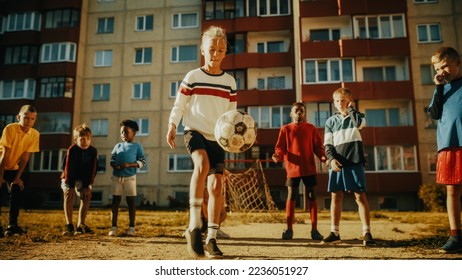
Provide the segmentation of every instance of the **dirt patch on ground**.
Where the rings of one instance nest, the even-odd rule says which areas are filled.
[[[219,247],[223,251],[225,260],[302,260],[308,259],[321,260],[356,260],[367,259],[371,260],[408,259],[462,259],[462,254],[447,255],[438,253],[438,246],[414,246],[411,241],[416,238],[420,238],[430,234],[431,230],[429,225],[419,224],[396,223],[392,220],[383,219],[371,222],[372,233],[377,242],[377,246],[369,247],[364,247],[360,239],[361,233],[361,225],[359,221],[342,221],[340,228],[341,232],[342,243],[335,245],[327,245],[309,239],[309,224],[294,224],[294,240],[281,240],[281,234],[286,225],[279,223],[258,223],[226,225],[221,228],[232,237],[218,241]],[[73,237],[51,236],[44,235],[32,237],[28,236],[0,238],[0,260],[162,260],[187,260],[191,258],[186,252],[186,242],[182,235],[184,227],[171,227],[165,233],[154,236],[147,231],[139,230],[137,237],[107,237],[107,229],[97,229],[96,234]],[[319,221],[318,229],[324,236],[329,233],[330,224],[328,220]]]

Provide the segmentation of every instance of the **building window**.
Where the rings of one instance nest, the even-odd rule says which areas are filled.
[[[283,52],[287,51],[285,49],[284,42],[282,41],[275,41],[273,42],[265,42],[257,43],[257,52],[260,53],[272,53]]]
[[[369,127],[381,127],[400,126],[400,119],[399,108],[389,108],[385,109],[366,109],[365,111],[367,123],[368,128]]]
[[[289,0],[249,0],[248,7],[248,16],[272,16],[289,15],[290,13],[289,7],[290,3]]]
[[[79,12],[78,10],[70,9],[62,9],[64,10],[59,10],[47,11],[45,15],[45,28],[60,28],[75,27],[79,27]]]
[[[29,79],[24,80],[0,80],[0,99],[35,99],[35,92],[36,84],[35,80]]]
[[[15,46],[13,47],[6,47],[5,50],[4,64],[6,65],[15,64],[37,64],[38,62],[38,52],[39,48],[36,46]]]
[[[199,26],[198,15],[198,13],[180,13],[176,14],[173,14],[172,19],[172,28],[176,29],[177,28],[195,28]]]
[[[133,88],[133,99],[150,99],[151,93],[151,83],[149,82],[143,82],[139,83],[134,83]]]
[[[245,12],[245,0],[205,0],[205,20],[222,19],[232,19],[238,17],[243,17]]]
[[[136,121],[139,127],[139,131],[137,133],[138,136],[145,136],[149,135],[149,119],[144,118],[140,118],[136,120]]]
[[[419,4],[432,3],[436,3],[439,1],[437,0],[414,0],[414,3]]]
[[[306,108],[306,116],[307,122],[314,124],[317,127],[325,127],[325,124],[327,120],[330,116],[332,116],[335,111],[335,109],[332,102],[320,102],[316,103],[309,103],[305,104]]]
[[[421,24],[417,25],[418,38],[418,42],[421,43],[430,43],[441,42],[441,38],[440,25],[438,24]]]
[[[45,113],[40,113],[40,118],[38,118],[36,127],[40,132],[42,134],[70,134],[71,118],[71,113],[61,112],[47,112]]]
[[[95,67],[103,67],[112,66],[112,50],[101,50],[95,52]]]
[[[76,43],[64,42],[63,43],[59,43],[45,44],[42,46],[40,63],[68,62],[75,62],[76,54]]]
[[[92,120],[91,121],[91,125],[92,135],[95,136],[107,136],[108,134],[108,120],[106,119],[94,119]]]
[[[366,81],[376,82],[387,81],[395,81],[397,80],[396,75],[396,71],[394,66],[386,66],[382,67],[364,67],[363,70],[363,80]]]
[[[39,97],[42,98],[50,98],[63,97],[65,96],[66,88],[66,78],[64,77],[50,77],[46,78],[42,78],[40,81],[40,90]]]
[[[269,90],[286,89],[285,81],[285,77],[283,76],[279,76],[275,77],[259,78],[258,77],[257,84],[257,88],[260,90]]]
[[[279,128],[282,126],[291,122],[290,114],[291,108],[290,106],[277,106],[265,107],[267,106],[254,107],[250,106],[248,109],[248,113],[252,116],[256,123],[258,128]]]
[[[41,17],[40,13],[36,12],[28,12],[26,13],[21,13],[9,14],[7,20],[6,27],[6,31],[10,32],[23,31],[32,30],[36,31],[40,31],[41,23]]]
[[[146,15],[142,16],[138,16],[136,19],[136,26],[135,30],[138,31],[152,31],[154,27],[154,16],[152,15]]]
[[[437,159],[438,155],[437,153],[427,153],[428,170],[429,174],[435,174],[436,172]]]
[[[312,29],[314,30],[310,30],[309,39],[311,41],[326,41],[339,40],[340,38],[340,29]]]
[[[431,64],[425,64],[420,66],[421,84],[424,85],[433,85],[434,82],[433,81],[435,74],[436,76],[436,72]]]
[[[189,154],[169,154],[169,164],[168,171],[171,172],[185,171],[189,172],[193,171],[193,164]]]
[[[114,17],[107,17],[103,18],[98,18],[97,31],[98,34],[102,34],[113,33],[114,31]]]
[[[105,173],[106,171],[106,155],[99,154],[98,156],[97,169],[97,173]]]
[[[237,90],[241,90],[246,89],[247,82],[246,81],[246,71],[242,70],[230,70],[226,72],[231,75],[235,78],[237,89]]]
[[[228,43],[227,54],[235,54],[244,53],[246,49],[246,38],[244,34],[239,33],[237,34],[227,34],[227,41]]]
[[[304,79],[305,83],[330,82],[348,82],[353,81],[353,59],[329,59],[327,60],[305,60],[304,63],[305,68],[304,75]]]
[[[66,153],[66,149],[60,149],[58,150],[43,150],[37,153],[32,153],[31,158],[30,171],[37,172],[57,172],[62,171],[61,159],[63,158]]]
[[[367,161],[365,166],[367,171],[383,172],[410,171],[417,171],[417,158],[416,147],[411,145],[407,146],[364,146],[366,161]]]
[[[197,45],[182,45],[184,46],[180,46],[174,47],[172,48],[171,59],[172,62],[188,62],[197,61],[198,52],[198,48]]]
[[[182,122],[182,119],[181,119],[177,127],[176,134],[177,135],[183,135],[184,133],[184,126]]]
[[[151,64],[152,62],[152,48],[148,47],[150,48],[141,48],[135,49],[135,59],[134,63],[137,64]]]
[[[406,37],[405,29],[404,16],[400,14],[401,15],[392,15],[370,16],[359,16],[354,18],[354,29],[356,34],[356,38],[365,38],[378,39],[397,38]]]
[[[110,97],[110,84],[94,84],[93,87],[93,101],[108,101]]]
[[[178,90],[181,84],[181,81],[171,81],[170,84],[170,91],[169,98],[176,98]]]
[[[2,135],[4,129],[8,124],[17,122],[17,115],[0,115],[0,139]]]

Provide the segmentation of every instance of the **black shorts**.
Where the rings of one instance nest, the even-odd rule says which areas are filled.
[[[286,182],[286,186],[294,188],[299,187],[300,181],[304,181],[303,182],[306,187],[313,187],[317,184],[316,175],[311,175],[309,176],[295,177],[291,178],[287,178]]]
[[[184,132],[184,142],[190,154],[196,150],[201,149],[206,150],[210,165],[209,174],[223,174],[225,154],[224,150],[219,146],[218,142],[214,141],[207,140],[202,134],[196,131],[188,130]]]

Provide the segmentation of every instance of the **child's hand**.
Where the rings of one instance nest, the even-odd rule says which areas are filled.
[[[280,158],[278,154],[274,153],[272,156],[272,160],[276,163],[280,160]]]
[[[338,160],[334,159],[330,162],[330,167],[331,167],[333,171],[337,172],[341,171],[342,165]]]

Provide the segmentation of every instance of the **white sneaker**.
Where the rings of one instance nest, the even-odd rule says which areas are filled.
[[[116,227],[112,227],[108,234],[110,236],[116,236],[118,231],[118,228]]]
[[[135,236],[136,234],[135,228],[133,227],[129,227],[127,231],[126,232],[127,235],[130,236]]]
[[[221,238],[225,239],[230,238],[230,235],[224,232],[220,229],[218,229],[217,234],[217,238]]]

